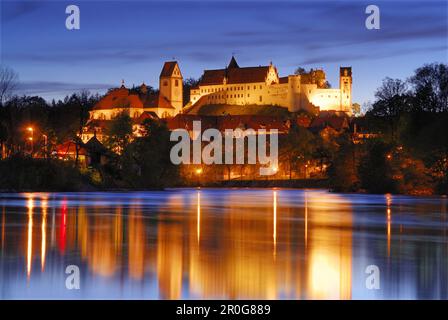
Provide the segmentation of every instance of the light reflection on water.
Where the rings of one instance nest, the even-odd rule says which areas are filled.
[[[47,298],[70,299],[100,298],[129,299],[164,299],[217,298],[244,299],[448,299],[448,271],[447,198],[420,198],[407,196],[338,194],[318,190],[256,189],[173,189],[158,192],[102,193],[42,193],[0,194],[1,227],[0,276],[0,299],[42,299]],[[65,267],[76,264],[81,270],[81,290],[67,290],[65,286]],[[370,290],[365,287],[367,265],[377,265],[380,269],[380,290]]]

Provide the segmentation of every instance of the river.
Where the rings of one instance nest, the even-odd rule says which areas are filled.
[[[324,190],[268,189],[243,189],[171,189],[164,191],[136,192],[40,193],[0,194],[1,245],[0,250],[0,299],[281,299],[448,299],[448,234],[447,199],[442,197],[424,197],[330,193]]]

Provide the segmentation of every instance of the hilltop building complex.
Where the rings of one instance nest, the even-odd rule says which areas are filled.
[[[135,132],[138,136],[139,125],[147,118],[167,118],[172,123],[177,123],[174,118],[181,114],[194,114],[195,110],[204,106],[218,106],[224,110],[223,115],[230,114],[226,109],[240,110],[242,115],[248,115],[247,111],[257,110],[258,106],[268,106],[272,109],[278,107],[285,111],[296,112],[303,110],[316,114],[322,111],[334,111],[340,114],[350,114],[352,102],[352,72],[351,67],[340,67],[339,89],[328,88],[324,70],[311,70],[307,72],[280,77],[276,68],[271,62],[268,66],[248,67],[240,67],[233,56],[227,67],[223,69],[205,70],[197,85],[190,90],[190,101],[183,101],[183,78],[179,65],[176,61],[165,62],[159,77],[159,91],[150,90],[144,83],[139,87],[130,89],[126,88],[123,82],[120,88],[112,89],[99,101],[90,112],[89,120],[81,136],[82,141],[88,142],[94,135],[101,141],[108,122],[124,111],[128,113],[133,122]]]

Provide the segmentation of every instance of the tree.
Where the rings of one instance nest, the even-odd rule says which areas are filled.
[[[359,180],[357,167],[358,165],[357,146],[352,141],[348,135],[343,135],[338,140],[339,147],[336,152],[333,152],[330,166],[328,170],[329,181],[332,189],[339,192],[358,191],[359,185]]]
[[[13,90],[17,87],[18,81],[18,74],[12,69],[6,66],[0,66],[0,106],[4,106],[2,105],[12,96]]]
[[[137,138],[130,144],[126,148],[123,154],[122,159],[123,176],[126,182],[133,187],[142,188],[164,187],[167,184],[172,184],[175,180],[177,176],[177,168],[172,163],[170,159],[170,153],[172,142],[170,142],[170,133],[164,121],[160,120],[146,119],[143,123],[143,136]]]
[[[88,91],[80,91],[64,98],[63,100],[53,103],[49,111],[49,118],[52,127],[58,139],[59,143],[72,139],[79,134],[89,117],[89,112],[101,97],[97,94],[92,94]]]
[[[144,95],[152,95],[158,93],[159,90],[154,89],[153,87],[149,85],[145,85],[146,91],[142,91],[142,86],[133,86],[130,90],[129,88],[130,93],[132,93]],[[114,89],[110,89],[109,91],[114,90],[117,88],[112,88]]]
[[[361,113],[361,108],[360,104],[355,102],[355,103],[352,104],[352,112],[354,116],[359,116]]]
[[[121,112],[110,122],[107,128],[107,136],[106,143],[109,148],[110,149],[119,154],[121,154],[126,147],[129,143],[132,137],[133,130],[132,125],[132,120],[127,112]]]
[[[416,70],[414,75],[409,79],[409,83],[413,86],[415,101],[414,103],[417,110],[436,112],[448,111],[448,65],[440,63],[434,63],[430,64],[426,64]]]
[[[375,93],[376,100],[372,107],[371,112],[376,115],[381,116],[392,117],[397,115],[401,111],[405,111],[406,102],[406,98],[408,94],[408,88],[406,83],[399,79],[393,79],[388,77],[383,80],[381,87],[378,88]]]
[[[188,103],[190,100],[190,90],[198,85],[200,81],[200,79],[195,79],[191,77],[186,79],[183,82],[183,101],[184,105]]]
[[[307,161],[311,159],[316,149],[316,140],[314,136],[310,131],[303,127],[299,126],[294,122],[293,122],[286,137],[280,141],[280,149],[279,151],[280,161],[288,164],[289,174],[289,178],[292,179],[293,168],[299,165],[305,165]]]
[[[47,103],[43,98],[35,96],[34,97],[26,96],[19,97],[15,96],[6,102],[2,110],[3,115],[0,120],[4,129],[2,130],[6,130],[6,136],[4,142],[7,147],[9,155],[22,152],[24,149],[29,133],[26,131],[27,127],[32,126],[34,130],[34,140],[33,144],[37,143],[41,137],[41,133],[48,127],[48,115],[49,109]]]
[[[296,75],[302,75],[307,73],[306,69],[302,67],[297,67],[294,73]]]
[[[369,111],[367,112],[368,116],[381,117],[383,122],[385,119],[388,124],[392,139],[395,139],[396,124],[403,113],[408,112],[412,109],[412,99],[406,83],[399,79],[393,79],[388,77],[383,80],[382,85],[375,93],[376,100]]]
[[[398,188],[396,181],[393,179],[394,173],[392,151],[392,146],[382,141],[373,141],[366,145],[366,152],[360,161],[358,169],[361,185],[362,188],[372,193],[392,193],[397,192]]]

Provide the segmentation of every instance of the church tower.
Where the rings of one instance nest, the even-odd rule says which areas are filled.
[[[352,101],[352,68],[350,67],[340,67],[340,110],[346,112],[351,113]]]
[[[161,72],[159,80],[159,88],[160,94],[167,98],[167,99],[176,110],[175,115],[181,112],[183,107],[183,78],[177,61],[170,61],[165,63]]]

